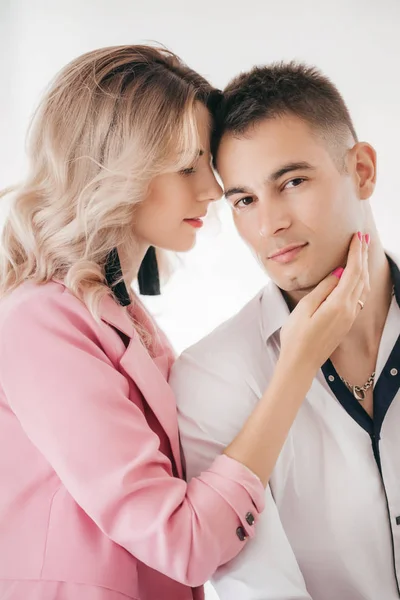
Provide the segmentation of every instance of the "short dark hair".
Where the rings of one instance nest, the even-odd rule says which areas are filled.
[[[350,133],[357,143],[357,135],[345,102],[335,85],[315,67],[292,61],[288,63],[281,62],[253,69],[234,78],[223,91],[223,98],[218,108],[215,128],[212,145],[214,160],[223,134],[229,132],[240,135],[245,133],[249,127],[263,120],[293,114],[340,145],[347,140]]]

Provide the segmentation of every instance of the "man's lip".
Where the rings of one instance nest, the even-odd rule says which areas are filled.
[[[268,256],[268,259],[272,259],[285,254],[289,252],[298,248],[304,247],[307,243],[304,243],[300,244],[295,244],[289,245],[282,249]]]

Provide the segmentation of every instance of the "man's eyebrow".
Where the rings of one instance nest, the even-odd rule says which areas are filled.
[[[295,171],[302,170],[316,170],[311,164],[303,161],[299,162],[288,163],[284,165],[272,173],[267,177],[266,181],[273,182],[279,180],[283,176],[288,173]],[[224,195],[227,199],[232,196],[238,194],[245,194],[251,193],[250,188],[246,188],[246,186],[239,185],[234,187],[229,188],[225,191]]]
[[[310,164],[306,162],[295,162],[289,163],[284,165],[278,169],[268,176],[267,181],[274,182],[281,178],[284,175],[293,171],[302,170],[315,170],[315,168]]]
[[[230,188],[224,192],[224,196],[228,199],[231,196],[236,194],[249,193],[244,187],[233,187],[231,188]]]

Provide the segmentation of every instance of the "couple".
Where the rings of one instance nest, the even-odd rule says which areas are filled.
[[[0,461],[0,600],[198,600],[204,597],[202,584],[212,577],[222,599],[392,600],[399,597],[397,576],[400,572],[400,451],[397,433],[400,350],[400,276],[396,263],[382,248],[369,205],[376,178],[376,156],[370,145],[358,141],[348,112],[336,88],[313,68],[292,64],[258,68],[233,80],[222,94],[170,52],[144,46],[124,46],[94,51],[76,59],[57,76],[35,115],[30,142],[30,170],[24,182],[13,191],[12,205],[2,233],[0,256],[0,434],[4,449]],[[239,231],[273,281],[235,317],[188,351],[174,364],[172,348],[129,285],[136,280],[143,295],[159,293],[160,250],[190,250],[209,204],[222,195],[210,161],[220,175]]]

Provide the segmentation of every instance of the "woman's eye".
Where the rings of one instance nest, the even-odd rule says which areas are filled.
[[[189,175],[195,173],[195,169],[194,167],[190,167],[185,169],[184,169],[179,172],[183,175]]]
[[[298,177],[291,180],[284,185],[284,189],[290,188],[297,187],[302,184],[305,180],[306,179]]]
[[[239,200],[234,204],[235,208],[241,208],[246,207],[252,204],[253,202],[253,198],[251,197],[244,197]]]

